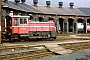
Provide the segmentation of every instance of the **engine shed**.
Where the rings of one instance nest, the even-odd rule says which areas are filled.
[[[49,19],[53,19],[54,21],[58,23],[57,28],[57,30],[61,30],[63,34],[64,33],[79,33],[79,31],[83,33],[88,33],[89,31],[87,28],[87,24],[90,25],[90,15],[89,11],[90,13],[90,8],[80,8],[74,7],[74,3],[72,2],[70,2],[69,7],[65,7],[63,6],[63,2],[59,2],[58,5],[59,5],[58,7],[54,6],[50,6],[51,2],[50,1],[46,1],[46,6],[38,6],[38,0],[33,0],[33,5],[29,4],[25,4],[25,0],[21,0],[21,3],[20,0],[15,0],[15,2],[10,1],[6,0],[2,1],[2,12],[4,12],[5,10],[6,14],[3,18],[2,16],[2,21],[6,22],[7,21],[5,17],[8,16],[12,15],[31,16],[30,20],[31,19],[33,19],[35,21],[48,21]],[[4,32],[6,27],[4,22],[3,24],[2,22],[2,32]],[[88,10],[88,14],[87,12]]]

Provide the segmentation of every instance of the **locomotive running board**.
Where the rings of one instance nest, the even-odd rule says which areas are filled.
[[[48,37],[28,37],[31,38],[50,38]]]

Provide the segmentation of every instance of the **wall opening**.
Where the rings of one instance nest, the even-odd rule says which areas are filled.
[[[70,18],[68,18],[68,27],[69,25],[68,30],[69,32],[73,32],[73,23],[74,19]]]
[[[30,15],[29,20],[34,20],[33,16],[31,16]]]
[[[43,18],[41,17],[39,17],[39,22],[43,22]]]
[[[63,32],[63,23],[64,19],[63,18],[59,18],[59,22],[61,31]]]
[[[76,21],[78,22],[77,25],[78,33],[83,33],[84,31],[84,26],[83,22],[84,20],[80,18]]]
[[[90,19],[87,19],[87,33],[90,33]]]
[[[51,17],[50,16],[48,20],[53,20],[55,19]]]

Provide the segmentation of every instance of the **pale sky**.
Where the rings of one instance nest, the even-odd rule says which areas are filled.
[[[90,0],[38,0],[38,5],[46,5],[46,1],[51,1],[51,5],[54,6],[58,6],[58,2],[63,2],[63,6],[69,6],[70,1],[71,2],[74,2],[74,6],[77,7],[90,7]],[[33,4],[33,0],[26,0],[26,4]],[[8,0],[11,1],[15,1],[13,0]]]

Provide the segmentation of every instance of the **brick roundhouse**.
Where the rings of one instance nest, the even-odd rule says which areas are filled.
[[[13,12],[13,15],[27,15],[25,16],[29,15],[27,16],[32,16],[34,21],[46,21],[50,18],[54,20],[54,21],[58,21],[59,25],[57,26],[61,28],[59,29],[64,33],[78,33],[78,29],[77,25],[79,25],[76,23],[82,23],[84,25],[83,28],[83,33],[88,33],[87,29],[86,27],[88,22],[90,25],[90,8],[80,8],[74,7],[74,3],[72,2],[71,1],[68,7],[63,7],[63,2],[59,2],[58,5],[59,5],[58,7],[52,6],[50,6],[51,2],[50,1],[46,1],[46,6],[38,6],[38,0],[33,0],[33,5],[29,4],[25,4],[25,1],[27,0],[21,0],[21,3],[20,0],[14,0],[14,2],[6,0],[3,0],[2,3],[2,12],[6,12],[6,16],[5,13],[3,18],[7,16],[11,13]],[[5,30],[5,26],[2,26],[2,32],[6,31]],[[5,21],[5,19],[2,19],[2,21]],[[6,24],[1,24],[4,25]]]

